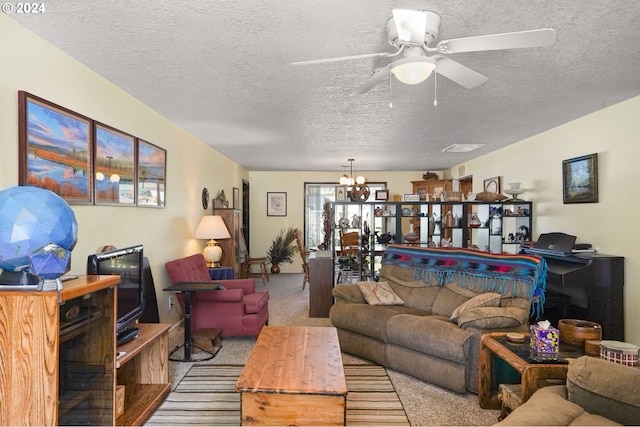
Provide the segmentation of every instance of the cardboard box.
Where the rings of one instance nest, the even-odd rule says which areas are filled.
[[[558,352],[560,338],[558,329],[551,327],[544,329],[536,325],[530,325],[530,332],[531,336],[530,341],[530,347],[532,352],[546,354]]]
[[[124,412],[125,392],[125,386],[123,385],[116,385],[115,396],[116,396],[115,403],[116,414],[116,418],[120,417]]]

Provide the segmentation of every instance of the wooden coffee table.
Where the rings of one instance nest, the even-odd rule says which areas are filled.
[[[521,379],[520,396],[521,403],[526,402],[533,393],[544,384],[546,380],[555,379],[565,380],[567,375],[568,363],[532,363],[522,354],[526,352],[529,346],[528,335],[525,344],[507,344],[505,336],[505,331],[483,334],[480,342],[478,399],[480,407],[484,409],[501,409],[501,403],[494,391],[497,386],[492,385],[493,371],[493,356],[498,357],[516,370],[519,374]],[[583,354],[578,348],[560,345],[560,355],[566,359],[576,358]]]
[[[236,390],[241,393],[241,425],[345,425],[347,388],[336,329],[332,327],[308,327],[264,326],[236,384]]]

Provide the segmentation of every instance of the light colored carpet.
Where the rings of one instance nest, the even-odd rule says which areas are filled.
[[[195,364],[145,425],[239,425],[241,417],[240,412],[240,395],[235,390],[235,384],[242,370],[243,365],[213,365]],[[344,369],[348,392],[346,407],[347,426],[406,426],[410,425],[400,401],[384,368],[373,365],[345,365]]]
[[[496,423],[500,411],[481,409],[478,404],[478,397],[474,394],[460,395],[422,381],[408,375],[389,369],[387,372],[405,410],[412,426],[442,425],[454,426],[488,426]],[[302,291],[303,274],[280,274],[270,276],[271,281],[264,287],[261,280],[256,280],[256,290],[268,290],[270,294],[269,308],[270,314],[269,325],[315,326],[332,326],[328,318],[308,318],[309,287]],[[255,341],[253,337],[222,338],[222,347],[216,357],[206,362],[198,362],[197,365],[213,364],[218,365],[242,365],[246,363]],[[194,363],[170,362],[169,367],[173,390]],[[170,350],[183,341],[183,328],[177,327],[170,332]],[[343,365],[372,363],[348,354],[343,353]]]

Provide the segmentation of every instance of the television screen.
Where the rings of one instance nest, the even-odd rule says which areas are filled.
[[[117,322],[118,344],[122,344],[123,337],[135,338],[135,328],[128,327],[143,314],[144,306],[142,274],[143,256],[143,245],[136,245],[130,247],[89,255],[87,265],[87,274],[120,275],[120,282],[117,289]]]

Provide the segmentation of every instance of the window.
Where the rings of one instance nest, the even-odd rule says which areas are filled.
[[[332,202],[336,201],[336,183],[305,183],[305,228],[304,232],[305,240],[305,247],[314,249],[323,242],[323,223],[322,219],[323,205],[326,199]],[[386,183],[367,183],[370,190],[370,195],[366,202],[375,202],[376,190],[386,190]]]

